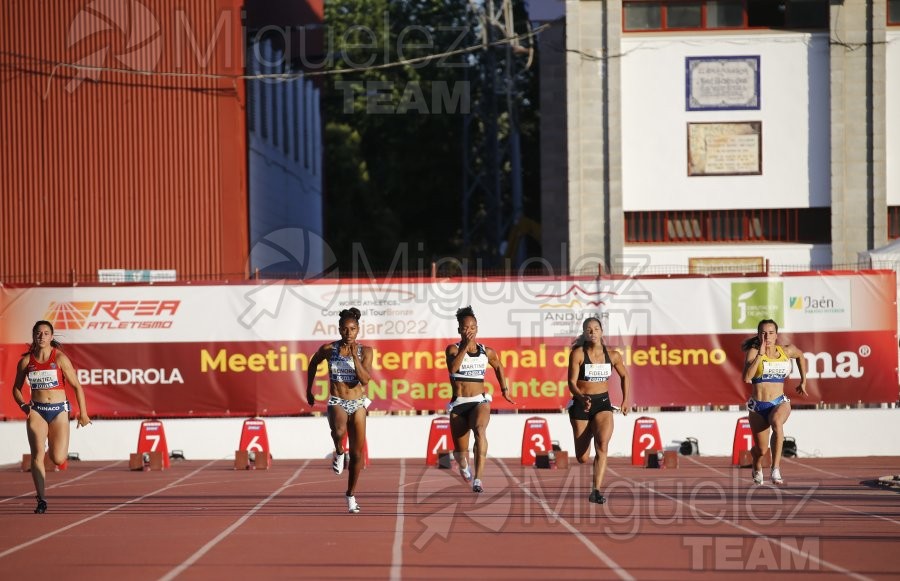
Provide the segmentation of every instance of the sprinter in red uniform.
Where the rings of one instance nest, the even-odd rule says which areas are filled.
[[[48,507],[45,498],[45,447],[47,447],[52,461],[58,466],[67,460],[69,441],[69,414],[70,408],[65,389],[67,383],[74,390],[79,409],[78,426],[86,426],[91,423],[87,410],[83,391],[69,358],[59,350],[59,343],[53,338],[54,332],[52,324],[47,321],[39,321],[33,326],[32,335],[33,341],[28,350],[19,361],[12,392],[15,400],[26,416],[26,426],[32,460],[31,471],[37,495],[36,513],[44,513]],[[26,378],[29,385],[31,401],[27,402],[22,391]]]

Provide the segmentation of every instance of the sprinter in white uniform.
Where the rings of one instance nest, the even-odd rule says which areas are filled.
[[[471,482],[473,491],[477,493],[483,492],[483,473],[488,447],[486,430],[490,417],[491,394],[486,391],[484,384],[487,367],[493,368],[504,399],[514,404],[509,395],[509,390],[499,357],[494,350],[476,342],[477,322],[471,306],[457,310],[456,316],[459,324],[460,341],[449,345],[446,350],[446,357],[453,393],[452,399],[448,406],[452,436],[454,441],[454,455],[464,480]],[[469,432],[474,433],[474,454],[475,464],[474,481],[468,463]]]

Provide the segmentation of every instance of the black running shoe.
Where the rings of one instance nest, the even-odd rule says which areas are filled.
[[[598,490],[594,489],[589,496],[589,502],[599,504],[605,504],[608,500],[603,496],[602,496]]]
[[[46,512],[47,508],[47,502],[43,498],[37,497],[37,505],[35,509],[34,508],[34,513],[38,514],[42,514]]]

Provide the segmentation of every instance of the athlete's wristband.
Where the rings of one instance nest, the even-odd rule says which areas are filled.
[[[30,403],[21,403],[19,407],[27,416],[30,412],[31,408],[32,407]]]

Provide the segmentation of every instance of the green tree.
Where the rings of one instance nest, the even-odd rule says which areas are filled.
[[[365,255],[365,266],[382,273],[392,268],[412,268],[446,256],[464,257],[470,250],[462,247],[460,232],[462,211],[464,122],[478,93],[479,51],[402,64],[406,61],[478,45],[482,27],[470,4],[453,0],[330,0],[325,7],[329,72],[322,88],[325,123],[325,236],[337,256],[340,272],[347,274],[361,265],[352,258]],[[536,140],[536,112],[533,105],[520,106],[524,141]],[[536,88],[531,80],[516,98],[525,103]],[[530,180],[526,199],[538,200],[538,179]],[[537,160],[523,161],[523,167],[537,168]],[[399,250],[405,250],[405,263],[397,264]],[[525,144],[522,151],[537,151]]]

